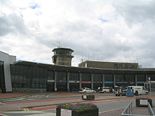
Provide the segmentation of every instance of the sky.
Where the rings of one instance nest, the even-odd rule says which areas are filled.
[[[72,65],[77,66],[81,61],[90,60],[112,62],[134,62],[138,63],[142,67],[150,68],[155,67],[155,7],[155,0],[86,0],[0,0],[0,50],[7,53],[11,55],[15,55],[18,60],[23,60],[42,63],[52,64],[53,49],[59,47],[70,48],[74,50],[73,55]]]

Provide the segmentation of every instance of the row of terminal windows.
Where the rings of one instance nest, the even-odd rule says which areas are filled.
[[[125,82],[135,82],[135,75],[133,74],[114,74],[116,75],[108,74],[104,74],[104,81],[103,78],[103,74],[97,74],[83,73],[71,72],[69,73],[65,72],[61,72],[50,70],[44,69],[46,68],[31,66],[22,66],[18,65],[20,66],[11,66],[11,73],[12,83],[13,87],[34,88],[46,88],[47,80],[51,80],[49,81],[55,80],[55,76],[56,78],[56,82],[65,82],[65,84],[68,80],[67,81],[67,76],[69,77],[69,81],[80,81],[80,75],[81,77],[81,81],[92,81],[92,78],[90,77],[93,77],[93,82],[95,83],[99,82],[103,82],[103,80],[106,84],[111,83],[115,82],[114,81],[114,77],[115,77],[115,81],[116,83]],[[137,77],[137,82],[143,82],[147,80],[145,74],[138,74]],[[155,74],[153,75],[147,75],[151,77],[151,80],[155,80]]]

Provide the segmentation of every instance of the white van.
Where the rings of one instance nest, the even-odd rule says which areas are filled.
[[[130,87],[132,89],[133,89],[134,94],[137,95],[141,95],[148,94],[148,90],[145,89],[144,86],[127,86]]]

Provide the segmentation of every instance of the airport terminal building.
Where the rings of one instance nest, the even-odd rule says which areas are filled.
[[[3,89],[7,90],[1,92],[9,92],[12,90],[7,88],[13,87],[12,88],[13,91],[24,91],[28,90],[41,91],[47,91],[51,92],[56,91],[77,91],[84,87],[88,87],[93,89],[97,89],[99,87],[106,86],[113,87],[117,86],[140,85],[144,85],[144,82],[148,81],[148,77],[149,79],[150,77],[151,81],[155,81],[155,68],[140,68],[138,67],[138,63],[134,63],[112,62],[107,62],[89,61],[85,61],[79,64],[79,67],[75,67],[71,66],[71,61],[73,57],[72,54],[73,50],[69,48],[56,48],[52,51],[54,52],[53,61],[54,65],[49,64],[35,63],[37,62],[22,61],[12,62],[16,59],[10,61],[9,64],[10,76],[1,74],[5,72],[4,66],[5,62],[9,62],[8,61],[4,61],[4,59],[0,57],[1,66],[0,69],[1,76],[0,79],[0,86],[1,90]],[[6,80],[10,82],[8,86],[4,86],[4,82],[6,84]],[[1,51],[0,55],[4,55]]]

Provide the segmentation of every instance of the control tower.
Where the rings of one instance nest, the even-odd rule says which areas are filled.
[[[51,58],[53,59],[53,63],[56,65],[60,65],[71,66],[71,61],[73,57],[72,54],[73,50],[69,48],[55,48],[54,50],[53,48],[54,56]]]

